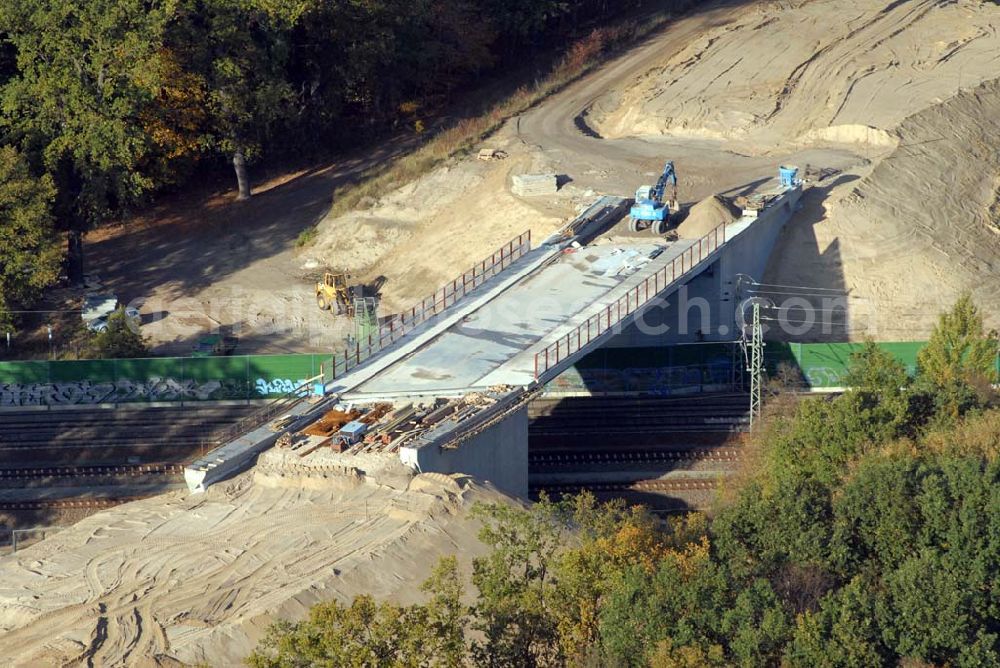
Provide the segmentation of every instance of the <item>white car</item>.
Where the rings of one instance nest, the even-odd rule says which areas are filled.
[[[108,327],[108,318],[113,314],[109,313],[92,320],[87,323],[87,327],[91,331],[98,333],[106,331]],[[141,326],[141,314],[137,308],[129,306],[124,308],[125,315],[137,326]]]

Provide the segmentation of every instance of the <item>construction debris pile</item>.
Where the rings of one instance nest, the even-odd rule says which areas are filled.
[[[643,248],[631,248],[615,247],[607,254],[601,257],[586,258],[591,261],[591,273],[606,277],[629,276],[663,252],[663,247],[658,246],[651,249]]]
[[[447,421],[448,427],[454,427],[495,405],[500,399],[511,392],[511,388],[501,385],[453,399],[440,398],[430,403],[408,403],[397,406],[384,402],[368,405],[340,404],[298,432],[283,434],[276,443],[278,448],[292,451],[304,458],[322,448],[329,448],[332,452],[353,455],[365,453],[393,453],[433,429],[440,429]],[[272,424],[279,425],[284,418],[280,418]]]

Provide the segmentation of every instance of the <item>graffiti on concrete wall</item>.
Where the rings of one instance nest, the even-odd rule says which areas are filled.
[[[12,383],[0,384],[0,406],[6,407],[29,406],[140,402],[198,400],[233,398],[231,391],[237,388],[226,388],[222,382],[217,380],[204,381],[186,380],[177,381],[169,378],[151,378],[143,381],[120,380],[112,382],[98,382],[86,381],[43,383]]]
[[[289,379],[273,379],[269,381],[263,378],[257,378],[254,386],[256,394],[260,396],[283,395],[294,391],[306,383],[305,378],[294,382]]]
[[[805,368],[803,371],[804,376],[811,387],[839,387],[843,385],[841,381],[842,374],[841,370],[824,367],[813,366]]]
[[[257,378],[252,384],[232,379],[200,381],[153,377],[142,381],[123,380],[104,382],[84,381],[41,383],[0,383],[0,407],[82,405],[88,404],[175,401],[196,401],[259,398],[281,396],[294,391],[305,383],[305,379],[296,381],[286,378]]]

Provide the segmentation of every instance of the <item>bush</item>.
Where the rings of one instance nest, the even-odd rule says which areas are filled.
[[[296,247],[302,248],[310,245],[315,242],[318,235],[318,227],[314,225],[303,230],[298,236],[296,240]]]
[[[107,328],[94,337],[94,343],[100,358],[133,358],[149,356],[148,340],[140,333],[138,324],[128,317],[122,308],[108,316]]]

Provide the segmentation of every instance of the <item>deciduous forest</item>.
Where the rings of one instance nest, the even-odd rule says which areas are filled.
[[[0,5],[0,308],[28,305],[58,275],[63,251],[55,249],[58,233],[68,233],[71,256],[79,250],[80,234],[108,221],[120,219],[164,189],[182,187],[201,170],[235,169],[238,197],[250,196],[248,165],[363,146],[405,128],[415,133],[448,128],[451,97],[457,90],[472,90],[499,72],[518,71],[528,78],[541,74],[576,41],[612,17],[641,8],[641,0],[614,4],[603,0],[427,0],[273,1],[267,0],[81,0],[77,2],[26,0]],[[690,6],[690,0],[660,2],[666,8]]]
[[[996,335],[983,332],[981,317],[967,297],[944,315],[920,357],[917,377],[872,343],[854,356],[847,392],[834,398],[780,394],[769,402],[764,427],[753,435],[751,462],[708,514],[691,513],[662,522],[639,507],[597,504],[588,494],[559,501],[545,500],[526,509],[501,504],[477,507],[483,526],[480,537],[491,553],[472,562],[471,583],[461,578],[457,558],[444,558],[424,586],[427,602],[406,608],[360,596],[348,605],[333,602],[316,605],[304,622],[277,624],[247,662],[256,668],[303,666],[651,666],[658,668],[729,666],[761,667],[1000,666],[1000,407],[990,381],[995,373]]]

